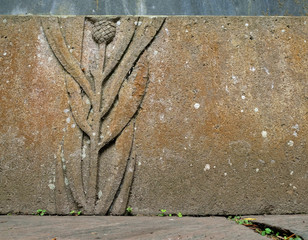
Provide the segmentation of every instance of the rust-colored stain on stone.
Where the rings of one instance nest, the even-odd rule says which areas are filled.
[[[52,213],[68,214],[72,210],[82,210],[86,214],[123,214],[127,206],[131,206],[135,214],[156,214],[162,208],[188,215],[215,215],[307,213],[308,155],[307,139],[308,103],[308,17],[174,17],[162,18],[114,17],[106,18],[84,17],[13,17],[1,16],[0,21],[0,95],[1,99],[0,150],[0,213],[12,212],[31,213],[40,208]]]

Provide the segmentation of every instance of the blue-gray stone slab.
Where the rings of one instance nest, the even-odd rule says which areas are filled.
[[[304,16],[308,14],[308,0],[214,0],[126,0],[93,0],[89,1],[79,0],[51,0],[47,1],[41,0],[0,0],[0,15],[22,15],[26,14],[61,15],[215,15],[238,16],[258,16],[267,15],[272,16],[277,15]]]

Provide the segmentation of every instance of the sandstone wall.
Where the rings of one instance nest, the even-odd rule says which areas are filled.
[[[1,16],[0,21],[0,134],[0,213],[10,212],[31,213],[42,207],[52,214],[67,214],[72,210],[80,209],[85,214],[124,214],[126,206],[132,206],[134,214],[157,214],[161,208],[188,215],[308,213],[308,148],[307,144],[308,124],[308,30],[307,17],[132,17],[15,17]]]

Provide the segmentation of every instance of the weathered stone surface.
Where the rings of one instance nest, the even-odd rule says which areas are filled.
[[[180,210],[186,214],[211,214],[280,213],[307,212],[307,155],[307,82],[307,67],[308,53],[307,38],[308,30],[306,18],[168,18],[158,37],[149,50],[151,62],[150,71],[150,81],[147,93],[137,119],[136,148],[137,166],[130,204],[141,213],[150,213],[155,209],[163,207],[175,212]]]
[[[0,17],[0,90],[1,102],[0,149],[1,153],[0,172],[0,213],[15,212],[30,213],[39,208],[47,209],[50,213],[68,214],[70,210],[80,209],[86,214],[123,214],[127,205],[132,206],[135,214],[157,214],[160,208],[189,215],[223,214],[247,214],[308,212],[307,204],[308,150],[307,146],[308,80],[307,17],[181,17],[155,18],[119,17],[104,18],[98,17],[70,17],[66,18],[46,17],[4,17]],[[98,41],[92,36],[94,23],[108,20],[112,26],[116,26],[116,32]],[[103,37],[104,30],[98,30]]]
[[[145,240],[149,239],[154,240],[168,239],[172,240],[185,239],[197,239],[208,240],[212,239],[239,240],[261,240],[265,238],[246,227],[237,224],[222,217],[213,217],[199,218],[185,217],[181,218],[175,217],[132,217],[98,216],[73,217],[67,216],[63,217],[55,216],[46,216],[42,217],[36,216],[0,216],[0,222],[1,238],[6,239],[21,239],[25,240],[46,239],[51,239],[56,238],[57,240],[68,239],[81,239],[79,240],[100,239],[108,240],[117,239],[132,239]]]

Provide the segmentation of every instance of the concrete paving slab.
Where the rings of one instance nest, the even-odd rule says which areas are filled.
[[[202,218],[186,217],[181,218],[175,217],[129,217],[97,216],[81,216],[77,217],[59,216],[0,216],[0,239],[6,240],[15,239],[31,240],[40,239],[52,239],[56,238],[57,240],[66,239],[104,239],[108,240],[115,239],[168,239],[172,240],[179,239],[209,239],[248,240],[260,240],[265,238],[245,227],[237,224],[222,217],[206,217]]]
[[[256,222],[258,222],[281,228],[286,229],[294,233],[299,235],[305,239],[308,239],[308,215],[266,215],[262,216],[247,216],[250,217],[256,218]]]

